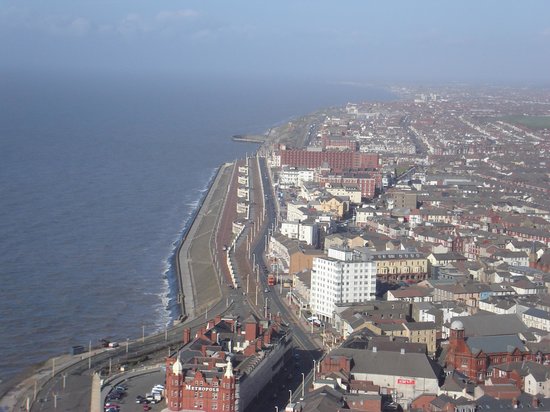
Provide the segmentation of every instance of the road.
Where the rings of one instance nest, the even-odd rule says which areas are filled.
[[[205,309],[204,313],[189,321],[167,329],[163,332],[130,342],[122,342],[120,347],[112,349],[96,349],[89,358],[87,353],[81,355],[60,357],[45,366],[36,376],[42,376],[35,390],[28,391],[20,398],[15,410],[26,410],[25,399],[29,398],[32,404],[30,411],[62,411],[89,410],[91,396],[90,391],[93,372],[98,371],[106,375],[118,371],[121,364],[134,369],[156,360],[161,363],[166,355],[172,354],[181,343],[184,327],[191,327],[192,335],[209,319],[220,313],[245,318],[252,311],[260,316],[267,312],[281,315],[291,328],[299,357],[298,367],[291,362],[281,376],[273,378],[281,383],[273,386],[269,397],[262,397],[263,403],[255,406],[253,410],[274,410],[274,406],[284,407],[288,399],[276,393],[283,386],[292,392],[294,397],[302,382],[302,372],[306,383],[310,381],[313,362],[321,356],[320,346],[314,335],[306,333],[300,326],[300,322],[283,302],[283,298],[272,287],[268,293],[263,292],[268,287],[266,282],[265,259],[266,235],[276,219],[275,201],[264,158],[253,158],[249,161],[252,191],[251,223],[248,234],[236,246],[236,265],[244,289],[246,275],[249,284],[248,291],[243,289],[229,289],[226,284],[221,287],[222,298]],[[235,216],[235,201],[234,190],[228,190],[224,208],[216,236],[217,250],[213,252],[221,266],[223,261],[220,250],[230,231],[227,222],[232,222],[231,217]],[[234,173],[229,186],[236,190]],[[226,268],[222,266],[221,271],[225,273]]]
[[[292,399],[295,400],[301,396],[302,374],[303,372],[306,388],[310,386],[313,374],[313,361],[318,359],[323,355],[316,335],[307,333],[302,329],[300,321],[283,301],[285,297],[279,294],[279,287],[268,287],[267,282],[267,276],[268,272],[265,268],[269,266],[265,258],[266,246],[265,239],[276,218],[276,208],[272,183],[269,176],[266,163],[264,158],[259,158],[256,164],[257,170],[255,174],[256,178],[262,180],[262,185],[266,189],[262,194],[261,199],[255,199],[263,203],[265,210],[265,219],[252,244],[252,260],[257,262],[260,273],[258,289],[262,291],[268,289],[269,293],[262,293],[262,305],[265,311],[265,303],[267,299],[268,311],[273,314],[280,313],[283,320],[291,326],[296,349],[295,353],[299,356],[299,369],[294,365],[287,366],[287,373],[292,373],[293,378],[288,383],[288,375],[282,377],[287,380],[285,389],[292,391]],[[262,397],[264,401],[259,405],[255,405],[255,410],[275,410],[275,406],[282,410],[288,401],[288,397],[278,394],[276,398],[272,396]],[[273,386],[273,390],[280,392],[280,388],[283,383]]]

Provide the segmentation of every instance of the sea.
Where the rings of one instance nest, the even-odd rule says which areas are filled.
[[[311,112],[352,102],[387,100],[393,96],[383,88],[340,82],[315,81],[295,78],[254,78],[243,76],[189,76],[144,74],[29,72],[0,72],[0,382],[12,379],[43,360],[68,352],[72,345],[97,345],[102,338],[119,341],[141,337],[143,326],[146,334],[162,330],[180,314],[174,300],[176,283],[172,264],[175,250],[219,166],[256,151],[257,145],[232,142],[231,135],[264,132],[270,128]]]

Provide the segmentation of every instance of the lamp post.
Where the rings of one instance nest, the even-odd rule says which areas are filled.
[[[142,325],[142,342],[144,342],[145,338],[145,325]]]
[[[129,338],[127,338],[126,341],[126,354],[128,354],[129,348]]]
[[[292,400],[292,391],[293,390],[289,389],[289,401],[291,404]]]
[[[305,394],[305,375],[302,371],[301,376],[302,374],[302,399],[304,398]]]

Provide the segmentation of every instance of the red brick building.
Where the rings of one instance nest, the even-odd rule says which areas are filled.
[[[329,165],[330,169],[337,173],[341,173],[347,170],[356,170],[379,169],[379,156],[375,153],[369,153],[347,150],[343,151],[339,150],[321,150],[289,149],[283,148],[279,151],[281,162],[281,166],[301,167],[314,169],[320,167],[325,163]]]
[[[530,357],[530,352],[517,335],[483,336],[465,337],[464,326],[460,320],[454,320],[451,325],[449,347],[446,358],[447,368],[453,368],[460,371],[471,379],[479,383],[485,382],[489,366],[509,362],[515,362],[522,361]]]
[[[175,359],[168,359],[166,373],[166,388],[167,406],[170,411],[195,410],[204,411],[236,411],[236,383],[231,360],[227,360],[225,371],[222,375],[216,368],[216,364],[223,363],[225,359],[211,357],[202,359],[202,363],[191,369],[184,369],[179,356]],[[210,367],[205,369],[205,364]]]
[[[361,197],[371,199],[375,196],[376,190],[382,188],[382,177],[380,172],[376,171],[369,172],[358,172],[354,173],[321,175],[317,178],[320,184],[324,184],[328,183],[335,184],[349,185],[358,187],[361,192]]]
[[[165,391],[166,405],[169,411],[178,412],[186,411],[217,412],[242,412],[252,403],[257,395],[283,367],[284,363],[292,358],[292,340],[280,323],[280,319],[272,320],[261,319],[252,314],[240,323],[236,318],[219,316],[208,322],[207,326],[200,329],[192,340],[189,328],[183,331],[183,346],[175,356],[166,359],[166,387]]]

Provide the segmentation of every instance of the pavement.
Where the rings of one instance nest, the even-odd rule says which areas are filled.
[[[222,293],[220,287],[220,278],[221,274],[217,263],[218,258],[214,257],[216,249],[215,235],[219,222],[219,218],[223,211],[225,200],[233,174],[234,164],[229,163],[221,166],[198,213],[193,222],[178,252],[177,261],[177,271],[184,298],[185,311],[189,318],[194,318],[203,313],[222,298]]]

